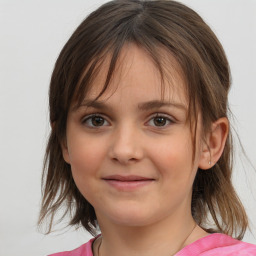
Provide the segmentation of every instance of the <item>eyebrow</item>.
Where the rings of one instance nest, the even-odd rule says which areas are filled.
[[[187,109],[184,104],[172,102],[167,102],[158,100],[154,100],[152,101],[147,102],[143,103],[140,103],[138,106],[138,108],[142,110],[157,109],[163,107],[173,107],[181,109],[186,111]]]
[[[185,111],[187,110],[186,106],[180,103],[170,102],[163,101],[159,100],[153,100],[151,101],[145,102],[138,104],[138,109],[141,110],[145,110],[158,109],[162,107],[172,107],[180,109]],[[111,109],[111,107],[101,101],[89,100],[84,100],[80,106],[78,106],[78,108],[83,107],[89,107],[101,110],[107,110]],[[75,107],[74,111],[76,109]]]
[[[85,100],[80,104],[82,105],[76,106],[72,109],[75,110],[76,110],[81,107],[89,107],[102,110],[103,109],[109,109],[109,106],[103,102],[102,101],[90,100]]]

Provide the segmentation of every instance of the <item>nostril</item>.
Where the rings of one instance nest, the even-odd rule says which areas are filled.
[[[135,162],[139,159],[134,158],[130,158],[126,159],[118,158],[115,157],[111,159],[115,162],[118,162],[123,164],[127,164],[133,162]]]

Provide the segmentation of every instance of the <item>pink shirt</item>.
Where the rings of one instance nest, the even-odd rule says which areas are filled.
[[[256,245],[250,244],[245,242],[239,241],[228,236],[223,234],[216,233],[207,236],[198,240],[191,244],[185,247],[174,256],[178,256],[226,256],[256,256]],[[92,244],[95,238],[94,238],[89,241],[78,248],[72,251],[62,252],[49,255],[50,256],[93,256],[92,249]]]

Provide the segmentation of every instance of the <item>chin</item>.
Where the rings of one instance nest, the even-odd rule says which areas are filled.
[[[143,211],[140,207],[140,209],[134,209],[128,208],[130,209],[125,208],[127,209],[119,209],[109,214],[111,222],[116,223],[114,224],[130,227],[140,227],[150,225],[159,220],[154,215],[154,214],[147,211]]]

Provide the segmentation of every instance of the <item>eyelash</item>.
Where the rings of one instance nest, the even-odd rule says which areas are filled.
[[[85,124],[87,127],[92,128],[96,128],[96,129],[101,127],[106,125],[98,126],[96,126],[92,125],[92,119],[97,117],[103,119],[104,123],[107,122],[109,123],[103,115],[99,113],[97,113],[89,115],[84,118],[83,117],[82,124]],[[91,124],[90,125],[86,124],[88,122],[90,121]]]
[[[165,123],[165,125],[161,126],[154,125],[154,127],[161,128],[159,129],[164,128],[167,126],[169,126],[169,125],[174,123],[174,120],[168,115],[160,113],[156,113],[158,114],[153,115],[147,123],[150,123],[148,122],[153,121],[154,123],[154,119],[159,118],[163,118],[168,124]]]
[[[83,117],[82,124],[83,124],[90,128],[94,129],[94,128],[98,129],[107,125],[104,125],[105,121],[106,122],[108,123],[107,127],[109,124],[109,123],[103,115],[99,113],[97,113],[89,115],[84,118]],[[154,121],[155,118],[162,118],[165,122],[166,123],[162,126],[155,125],[155,122],[154,125],[152,123],[152,126],[156,127],[160,129],[170,125],[171,124],[175,123],[175,121],[168,115],[160,113],[157,113],[150,117],[149,121],[146,122],[147,124]],[[92,119],[94,118],[101,118],[103,122],[103,124],[103,125],[96,126],[92,124]],[[87,123],[90,122],[90,124]],[[150,126],[150,125],[151,124],[147,125]],[[169,124],[166,124],[167,123]]]

